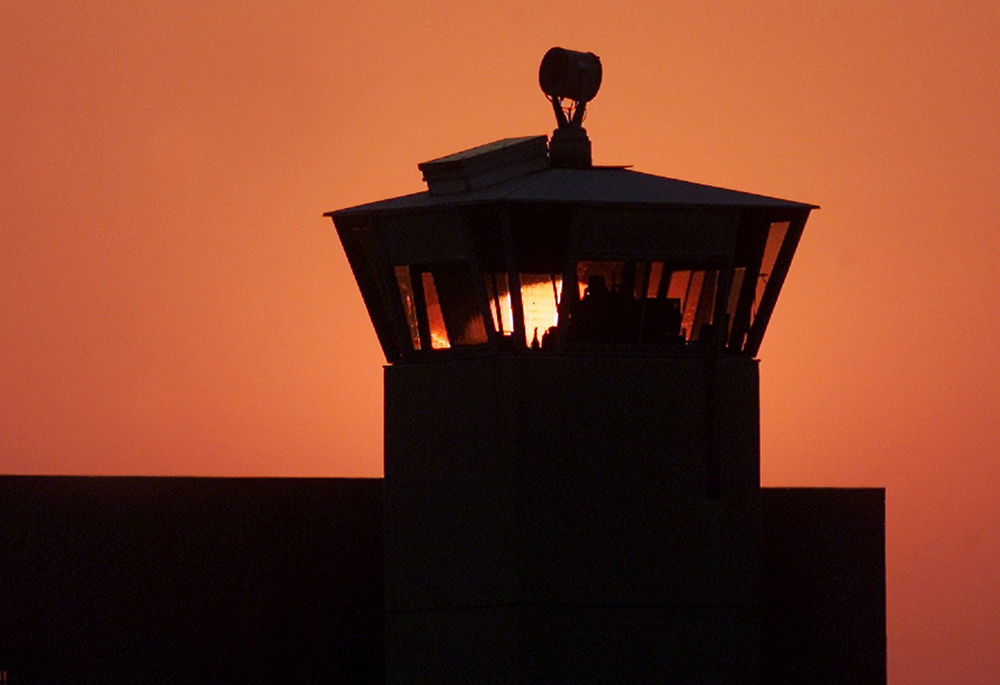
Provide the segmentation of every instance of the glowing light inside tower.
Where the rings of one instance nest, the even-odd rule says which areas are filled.
[[[558,305],[562,289],[562,279],[560,275],[540,274],[520,274],[522,300],[524,312],[525,334],[530,345],[537,337],[539,341],[549,328],[558,324]]]

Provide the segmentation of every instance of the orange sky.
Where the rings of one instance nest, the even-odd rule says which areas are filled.
[[[0,473],[369,476],[381,475],[381,353],[330,221],[321,212],[422,189],[415,163],[499,138],[551,132],[555,119],[537,84],[537,63],[553,44],[596,52],[604,63],[604,85],[587,112],[596,162],[819,204],[809,223],[761,351],[763,484],[769,485],[885,486],[888,490],[889,669],[891,683],[1000,683],[1000,354],[1000,318],[992,309],[1000,295],[1000,9],[995,2],[630,2],[332,2],[320,0],[60,3],[3,3],[0,26]]]

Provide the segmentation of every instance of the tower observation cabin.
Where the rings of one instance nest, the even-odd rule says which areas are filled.
[[[387,361],[385,376],[386,673],[388,681],[579,682],[754,682],[760,673],[759,404],[757,354],[812,205],[594,164],[583,119],[602,82],[602,65],[598,56],[553,47],[543,58],[538,78],[557,118],[554,134],[505,139],[418,164],[428,188],[423,192],[330,212]]]
[[[716,353],[755,357],[812,205],[761,196],[641,173],[619,166],[592,166],[589,140],[581,124],[586,101],[596,95],[602,74],[596,56],[555,49],[546,54],[540,78],[555,106],[558,124],[550,143],[544,135],[505,139],[419,164],[429,189],[425,192],[331,212],[388,363],[514,353],[686,355]],[[557,78],[568,80],[580,72],[591,79],[587,85],[566,87],[580,100],[564,111]]]

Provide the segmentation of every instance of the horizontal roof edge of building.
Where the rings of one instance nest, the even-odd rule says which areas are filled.
[[[606,167],[589,169],[551,168],[529,174],[488,187],[466,192],[441,195],[425,191],[327,212],[324,216],[339,217],[438,209],[479,204],[562,203],[593,207],[652,208],[657,207],[795,209],[818,209],[817,205],[793,201],[647,174],[620,167]]]
[[[386,207],[374,206],[382,203],[374,203],[325,212],[322,216],[336,220],[354,218],[380,216],[396,216],[419,212],[427,212],[442,211],[451,208],[463,208],[488,205],[493,207],[536,204],[563,204],[581,206],[580,202],[505,199],[507,200],[474,200],[458,203],[410,206],[406,207]],[[776,205],[728,205],[694,204],[636,203],[593,202],[585,204],[587,208],[614,210],[687,209],[752,210],[793,211],[812,211],[821,207],[804,203]]]

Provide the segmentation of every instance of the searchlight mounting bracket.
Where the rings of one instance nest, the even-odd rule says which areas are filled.
[[[539,70],[539,81],[541,88],[552,104],[558,125],[552,136],[549,146],[550,163],[554,166],[580,168],[592,167],[591,143],[582,124],[586,114],[586,104],[595,97],[600,87],[602,78],[602,66],[599,57],[592,53],[585,53],[553,47],[543,57]],[[564,101],[571,102],[567,106]]]

